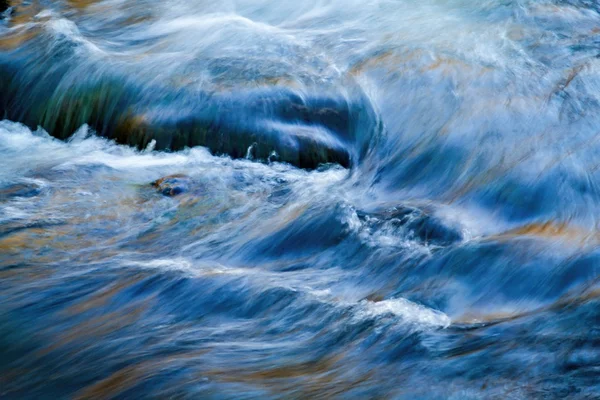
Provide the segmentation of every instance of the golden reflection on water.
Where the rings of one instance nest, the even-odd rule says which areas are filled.
[[[291,394],[296,398],[335,398],[372,380],[373,372],[368,370],[362,370],[358,376],[353,375],[353,364],[346,359],[344,354],[340,354],[306,362],[295,363],[257,370],[232,369],[203,371],[202,375],[221,382],[250,384],[267,390],[274,395]]]
[[[491,240],[508,240],[513,238],[526,237],[531,237],[550,240],[556,240],[579,246],[595,246],[600,244],[600,233],[595,230],[591,231],[566,222],[558,221],[548,221],[544,222],[536,222],[516,227],[505,232],[485,238]]]
[[[38,351],[37,356],[41,357],[61,348],[68,354],[73,350],[69,350],[69,345],[77,344],[80,346],[92,346],[95,340],[99,340],[111,334],[119,331],[135,323],[147,309],[151,299],[145,299],[128,305],[117,311],[106,313],[96,317],[92,317],[80,323],[69,330],[63,332],[56,337],[54,342],[48,346]],[[72,351],[81,351],[79,349]]]
[[[20,28],[14,31],[7,35],[0,36],[0,51],[8,51],[16,49],[23,45],[26,42],[38,36],[41,32],[41,28],[37,27],[30,28]]]

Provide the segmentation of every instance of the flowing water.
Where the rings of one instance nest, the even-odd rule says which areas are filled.
[[[139,0],[4,0],[0,2],[0,220],[0,398],[349,398],[452,399],[507,398],[600,398],[600,5],[594,0],[304,0]]]

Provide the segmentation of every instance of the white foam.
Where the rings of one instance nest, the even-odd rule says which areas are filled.
[[[435,327],[446,328],[450,325],[451,320],[447,315],[440,311],[429,308],[402,298],[397,298],[376,302],[363,300],[359,303],[359,307],[356,316],[361,319],[370,318],[375,318],[387,315],[392,315],[399,318],[404,322],[413,324],[419,327],[426,328]]]
[[[176,257],[165,259],[156,259],[145,261],[124,261],[121,265],[125,266],[152,269],[158,269],[162,271],[174,271],[182,273],[190,277],[197,277],[209,275],[237,275],[248,274],[252,270],[241,268],[229,267],[214,261],[191,261],[183,257]]]
[[[46,24],[47,28],[55,35],[59,38],[63,38],[71,42],[81,45],[90,52],[95,53],[104,54],[105,52],[85,37],[74,22],[65,18],[59,18],[55,19],[50,19]]]

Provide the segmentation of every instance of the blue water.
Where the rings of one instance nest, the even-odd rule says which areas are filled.
[[[600,6],[596,1],[520,0],[492,1],[456,0],[308,0],[301,2],[266,0],[88,0],[0,1],[0,219],[0,399],[102,398],[247,399],[281,398],[402,399],[600,399]]]

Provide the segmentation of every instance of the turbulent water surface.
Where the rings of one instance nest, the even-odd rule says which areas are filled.
[[[222,0],[59,0],[0,0],[0,256],[0,398],[429,398],[599,398],[600,386],[600,4],[589,0]]]

